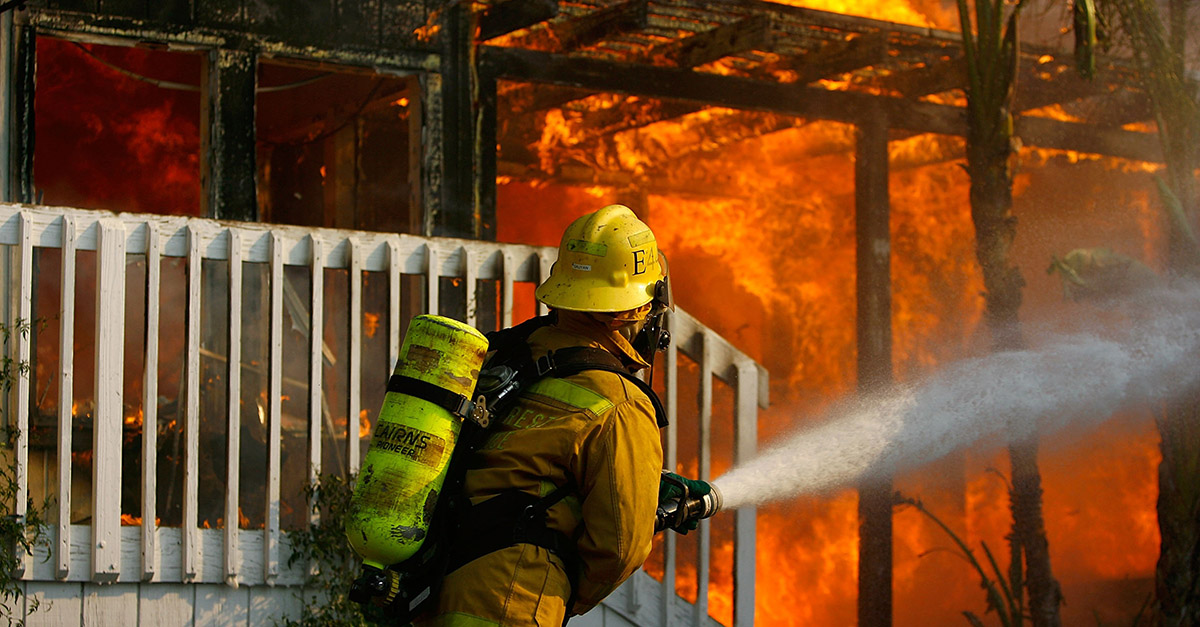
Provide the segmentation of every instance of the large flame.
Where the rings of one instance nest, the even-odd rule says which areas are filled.
[[[36,96],[35,186],[44,194],[44,203],[132,212],[199,215],[200,208],[200,55],[76,43],[41,36],[37,37],[38,85]],[[182,89],[184,85],[195,86],[197,90]]]
[[[675,295],[681,306],[768,367],[774,406],[760,417],[760,438],[763,442],[816,418],[829,401],[853,390],[855,377],[854,210],[853,127],[711,108],[613,134],[600,142],[589,121],[621,99],[597,96],[548,113],[539,142],[529,148],[549,177],[533,184],[505,178],[498,188],[499,239],[551,245],[572,218],[610,202],[629,203],[650,223],[672,264]],[[912,380],[949,361],[986,350],[990,340],[982,322],[983,288],[976,261],[961,138],[921,135],[889,143],[894,365],[898,380]],[[1122,429],[1046,442],[1042,455],[1047,524],[1054,567],[1068,597],[1064,621],[1087,621],[1094,613],[1114,619],[1135,614],[1158,551],[1153,499],[1157,456],[1153,423],[1142,415],[1125,418]],[[1044,272],[1051,256],[1080,246],[1110,245],[1155,264],[1162,246],[1161,219],[1149,200],[1151,166],[1078,153],[1026,148],[1020,156],[1015,209],[1022,223],[1012,255],[1029,283],[1023,317],[1040,326],[1043,320],[1088,318],[1062,301],[1061,291]],[[763,625],[843,625],[856,621],[858,526],[855,493],[808,497],[759,510],[756,622]],[[918,511],[899,510],[894,521],[895,622],[899,625],[954,624],[965,610],[981,615],[987,610],[977,576],[953,550],[952,540]],[[983,542],[1006,569],[1009,526],[1006,456],[992,443],[895,479],[898,490],[920,498],[983,558]],[[731,544],[714,533],[709,614],[727,624],[731,621],[729,563]],[[682,539],[676,591],[686,599],[695,599],[695,550]],[[695,425],[681,420],[681,472],[695,472],[685,433]],[[592,184],[556,184],[556,178],[577,177],[580,163],[591,172]],[[651,575],[662,574],[661,555],[646,566]],[[1039,114],[1067,118],[1063,110],[1048,106]],[[692,383],[684,383],[679,397],[694,398]],[[1131,542],[1119,539],[1129,529],[1135,533]]]
[[[685,111],[648,125],[621,118],[596,129],[596,111],[651,117],[660,103],[616,95],[597,95],[545,114],[533,145],[525,147],[546,177],[532,183],[509,177],[499,180],[497,233],[500,240],[553,246],[571,219],[611,201],[630,204],[652,225],[671,261],[679,305],[769,368],[774,406],[760,417],[760,439],[765,442],[817,418],[826,403],[855,389],[854,129],[846,125],[714,108]],[[143,73],[162,64],[161,52],[110,49],[39,38],[39,67],[63,70],[39,80],[36,179],[48,202],[161,213],[199,213],[198,98],[191,92],[168,93],[99,64],[88,52]],[[1141,414],[1126,416],[1099,431],[1047,442],[1042,451],[1046,522],[1054,565],[1066,593],[1065,623],[1090,621],[1093,609],[1111,622],[1134,615],[1153,571],[1158,539],[1154,513],[1157,438],[1151,421]],[[894,357],[896,378],[906,381],[987,346],[960,139],[925,135],[895,140],[889,145]],[[1089,314],[1064,303],[1044,269],[1050,255],[1081,246],[1110,245],[1161,266],[1162,228],[1151,194],[1154,167],[1075,153],[1025,149],[1016,186],[1019,235],[1012,252],[1028,283],[1023,320],[1080,320]],[[857,496],[850,491],[798,498],[759,509],[756,622],[762,625],[841,625],[854,623],[858,550]],[[897,625],[954,624],[966,609],[982,615],[985,605],[973,572],[949,549],[951,542],[928,520],[909,508],[895,515],[895,603]],[[967,451],[895,480],[899,490],[922,499],[981,555],[983,542],[1006,565],[1009,518],[1005,480],[1007,459],[993,447]],[[958,20],[941,2],[792,2],[788,3],[927,27],[954,29]],[[710,614],[728,625],[732,616],[732,537],[724,514],[714,520]],[[694,537],[682,542],[677,593],[696,598]],[[199,60],[171,58],[172,75],[157,78],[198,84]],[[99,147],[91,159],[55,160],[68,141]],[[519,284],[514,322],[533,314],[532,285]],[[81,116],[77,100],[93,92],[113,95],[106,107]],[[714,428],[730,434],[728,404],[720,401]],[[681,447],[695,447],[694,421],[681,429]],[[681,472],[696,474],[695,453],[681,452]],[[729,467],[729,451],[714,452],[714,475]],[[1049,106],[1038,115],[1070,119],[1064,108]],[[379,322],[368,315],[363,332],[374,338]],[[359,435],[369,433],[370,415],[362,409]],[[663,572],[660,555],[647,565],[652,574]],[[340,432],[351,427],[346,415],[334,416]],[[693,381],[680,397],[695,399]]]

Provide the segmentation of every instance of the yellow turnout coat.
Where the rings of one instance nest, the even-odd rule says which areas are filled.
[[[650,551],[662,458],[660,438],[653,405],[642,391],[615,373],[591,370],[564,378],[544,378],[523,392],[517,404],[494,428],[466,475],[465,489],[474,504],[513,488],[543,497],[573,479],[578,489],[548,509],[547,526],[575,539],[581,565],[573,608],[565,607],[572,591],[563,561],[543,547],[520,543],[473,560],[446,576],[437,604],[417,625],[467,627],[501,625],[559,627],[568,611],[580,615],[596,605],[642,565]],[[535,359],[550,351],[576,346],[607,349],[631,367],[641,369],[647,366],[624,337],[585,315],[559,311],[558,324],[535,330],[528,339]]]

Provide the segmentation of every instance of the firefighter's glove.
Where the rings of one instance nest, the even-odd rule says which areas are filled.
[[[690,479],[669,471],[663,471],[660,482],[658,503],[661,504],[679,501],[685,497],[685,486],[687,492],[686,497],[692,499],[703,497],[711,492],[711,485],[703,481]],[[699,519],[691,519],[684,522],[677,527],[672,528],[679,533],[686,535],[689,531],[697,529],[699,525]]]

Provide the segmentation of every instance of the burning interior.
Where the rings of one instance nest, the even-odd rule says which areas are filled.
[[[383,2],[379,13],[409,11],[406,27],[365,18],[378,42],[401,30],[403,47],[444,53],[436,81],[419,56],[400,72],[358,42],[330,44],[333,53],[312,55],[266,38],[250,68],[224,74],[201,43],[216,27],[197,23],[181,36],[140,13],[114,16],[56,1],[20,16],[27,54],[36,58],[32,144],[20,158],[31,167],[22,200],[50,205],[253,220],[283,224],[460,236],[551,246],[572,218],[613,201],[630,205],[653,227],[671,260],[678,302],[770,370],[773,407],[759,420],[761,443],[810,421],[833,399],[853,392],[857,378],[856,211],[870,194],[883,194],[890,266],[890,367],[901,382],[987,348],[964,161],[963,62],[954,11],[939,2],[888,3],[631,1],[511,2],[443,7]],[[1047,45],[1021,55],[1018,134],[1023,138],[1014,209],[1022,224],[1013,253],[1028,280],[1023,318],[1057,323],[1084,315],[1043,271],[1053,255],[1083,246],[1107,246],[1156,266],[1163,264],[1164,226],[1151,192],[1158,161],[1146,98],[1124,67],[1109,63],[1091,83],[1074,76],[1070,57]],[[1133,415],[1043,450],[1047,530],[1056,571],[1064,586],[1066,622],[1131,618],[1151,589],[1158,542],[1154,511],[1157,435],[1149,415]],[[765,625],[841,625],[855,622],[859,529],[856,491],[763,507],[757,522],[756,622]],[[982,615],[985,604],[974,576],[933,525],[913,511],[899,510],[893,521],[895,621],[898,625],[952,624],[968,609]],[[1002,546],[1010,523],[1003,477],[1007,459],[985,444],[894,480],[898,490],[921,498],[972,545]],[[164,260],[158,419],[158,511],[140,512],[137,457],[125,462],[121,512],[133,523],[151,514],[165,525],[179,524],[178,412],[183,350],[179,260]],[[296,529],[307,522],[303,493],[311,396],[304,382],[310,273],[286,276],[283,408],[283,526]],[[203,318],[200,516],[206,526],[222,527],[226,431],[224,386],[229,330],[220,316],[229,269],[212,262]],[[265,362],[265,269],[243,276],[240,527],[261,527],[263,427],[268,388],[256,365]],[[362,397],[322,407],[323,468],[346,468],[338,453],[349,428],[367,434],[388,373],[385,321],[370,317],[387,297],[382,272],[363,276]],[[53,323],[35,333],[31,467],[42,494],[55,492],[53,429],[63,399],[57,383],[61,337]],[[80,252],[75,345],[73,491],[90,492],[88,419],[93,290],[86,252]],[[324,400],[345,397],[349,272],[325,270]],[[713,518],[708,614],[732,625],[733,518]],[[140,355],[145,295],[132,278],[127,288],[125,399],[141,399]],[[484,284],[471,304],[459,279],[443,278],[442,312],[478,308],[482,328],[499,326],[497,286]],[[712,477],[732,465],[732,392],[717,385]],[[35,270],[34,315],[53,320],[61,259],[41,250]],[[679,406],[679,472],[698,473],[697,409]],[[696,600],[696,536],[679,539],[677,593]],[[144,407],[126,405],[126,446],[138,451]],[[238,92],[253,105],[252,116],[214,122]],[[514,320],[535,314],[531,283],[516,289]],[[684,390],[698,390],[699,366],[680,359]],[[871,118],[886,120],[882,144],[862,140]],[[422,312],[422,284],[408,280],[404,302]],[[466,34],[470,60],[444,44]],[[87,497],[78,497],[71,518],[87,520]],[[246,16],[233,27],[253,32],[259,22]],[[661,576],[664,566],[658,552],[646,569]],[[223,158],[243,172],[208,165]]]

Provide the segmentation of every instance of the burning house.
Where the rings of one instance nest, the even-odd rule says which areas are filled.
[[[32,367],[4,399],[17,479],[16,514],[47,497],[48,543],[18,569],[27,596],[48,602],[30,620],[224,622],[229,615],[256,624],[302,611],[298,591],[308,565],[291,563],[289,533],[316,521],[303,490],[321,475],[355,473],[408,318],[433,311],[491,330],[536,314],[532,288],[548,270],[563,226],[609,201],[626,203],[654,228],[671,260],[680,311],[660,385],[673,420],[663,439],[668,464],[692,476],[716,477],[857,387],[917,379],[945,363],[979,353],[987,342],[965,171],[964,61],[956,14],[939,2],[871,3],[658,0],[313,2],[29,0],[0,16],[0,196],[4,321],[35,321],[29,335],[12,335],[5,349]],[[718,515],[690,536],[660,538],[647,567],[582,624],[842,625],[885,615],[902,625],[951,624],[987,608],[976,581],[935,526],[912,510],[891,511],[891,489],[918,496],[971,545],[1000,546],[1008,528],[1003,456],[987,448],[964,450],[892,480]],[[1080,246],[1107,245],[1159,265],[1166,239],[1150,182],[1161,158],[1148,101],[1128,67],[1103,61],[1094,80],[1077,77],[1070,55],[1053,42],[1022,47],[1016,103],[1021,166],[1014,191],[1021,232],[1012,250],[1028,282],[1024,317],[1061,320],[1067,306],[1044,270],[1052,256]],[[1139,413],[1045,452],[1046,527],[1071,619],[1132,617],[1151,586],[1158,540],[1154,520],[1154,423]]]

